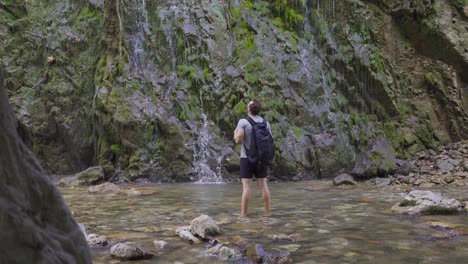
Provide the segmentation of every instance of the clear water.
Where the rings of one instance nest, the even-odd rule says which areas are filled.
[[[223,236],[227,239],[239,236],[251,243],[261,244],[268,252],[290,252],[294,263],[468,263],[468,236],[457,236],[449,238],[441,238],[448,232],[431,228],[426,223],[438,221],[468,226],[468,215],[450,216],[424,216],[411,218],[390,214],[386,210],[402,199],[404,193],[398,189],[379,189],[365,185],[350,189],[340,189],[331,187],[329,182],[313,181],[297,183],[270,183],[272,198],[272,216],[267,218],[263,217],[263,210],[259,190],[254,188],[248,219],[239,219],[241,184],[221,184],[213,185],[191,184],[133,187],[145,195],[137,197],[128,197],[124,195],[99,195],[87,193],[86,188],[66,188],[60,189],[67,203],[75,213],[78,221],[85,224],[88,232],[105,235],[113,241],[120,239],[127,239],[145,249],[157,253],[156,257],[138,263],[223,263],[205,252],[207,244],[191,244],[176,237],[174,231],[176,227],[188,225],[192,219],[202,214],[210,215],[220,226]],[[118,263],[111,259],[108,249],[93,249],[93,263]],[[461,199],[467,199],[468,195],[464,189],[444,189],[439,191],[449,196]],[[302,236],[298,241],[274,240],[273,235],[287,235],[298,234]],[[164,240],[169,243],[163,250],[158,252],[151,243],[155,240]]]

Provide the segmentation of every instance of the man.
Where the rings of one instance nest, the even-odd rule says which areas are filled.
[[[267,182],[267,166],[259,167],[257,163],[251,163],[247,157],[247,151],[249,151],[252,138],[252,126],[247,119],[240,119],[234,133],[234,140],[236,144],[242,144],[241,147],[240,175],[242,180],[243,190],[241,202],[241,217],[246,217],[251,194],[251,188],[253,175],[255,175],[259,187],[261,191],[266,216],[269,216],[270,212],[270,194]],[[255,100],[251,100],[248,104],[247,111],[248,109],[248,116],[258,123],[263,122],[263,118],[258,115],[261,109],[261,106],[259,102]],[[267,123],[268,130],[271,132],[271,128],[268,122]]]

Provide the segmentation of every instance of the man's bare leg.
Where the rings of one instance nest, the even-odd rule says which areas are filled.
[[[252,179],[244,179],[246,178],[242,179],[243,189],[242,197],[241,202],[241,217],[246,217],[248,209],[250,199],[251,195],[251,191]]]
[[[267,178],[259,178],[258,180],[257,178],[258,185],[261,191],[262,195],[263,202],[265,211],[265,215],[268,216],[270,215],[270,194],[267,181]]]

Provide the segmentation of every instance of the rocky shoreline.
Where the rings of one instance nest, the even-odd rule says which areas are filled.
[[[438,186],[454,186],[461,187],[468,186],[468,141],[462,141],[431,149],[418,152],[409,160],[401,160],[396,158],[393,150],[383,139],[379,139],[364,152],[352,170],[334,177],[333,184],[337,186],[345,184],[352,185],[362,182],[374,184],[380,187],[391,185],[411,186],[424,188],[428,188]],[[153,183],[151,179],[139,178],[131,177],[130,172],[119,170],[114,170],[104,166],[95,166],[71,176],[52,176],[54,183],[62,187],[81,186],[88,186],[101,184],[105,182],[110,182],[118,184],[126,183],[137,184]]]
[[[373,177],[365,174],[366,171],[385,162],[377,158],[372,159],[374,164],[363,162],[357,164],[349,174],[344,173],[334,178],[333,184],[337,186],[345,184],[352,185],[357,184],[357,181],[364,181],[382,187],[392,185],[398,185],[425,188],[429,188],[439,186],[452,186],[461,187],[468,186],[468,141],[463,141],[431,149],[417,152],[412,159],[406,161],[393,158],[394,162],[394,166],[385,171],[386,176],[382,176],[377,174]],[[367,155],[372,155],[376,153],[367,153]],[[356,173],[359,170],[364,172]],[[359,168],[364,166],[364,170]]]

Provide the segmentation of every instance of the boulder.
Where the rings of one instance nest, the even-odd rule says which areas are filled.
[[[91,186],[88,190],[88,192],[93,193],[118,193],[120,192],[120,188],[116,185],[112,183],[108,182],[98,185],[94,186]]]
[[[191,233],[202,238],[202,239],[206,239],[210,236],[214,236],[220,233],[219,227],[218,226],[212,218],[206,215],[202,215],[198,217],[197,218],[193,219],[188,229]]]
[[[111,247],[110,251],[110,255],[115,258],[122,260],[137,260],[150,258],[154,256],[154,254],[153,254],[128,243],[118,243]]]
[[[345,185],[356,185],[357,183],[353,178],[351,175],[347,174],[340,174],[340,175],[334,178],[333,180],[333,184],[334,186]]]
[[[106,236],[99,235],[95,234],[89,234],[87,237],[87,241],[91,248],[99,248],[103,247],[110,246],[111,242],[108,240]]]
[[[76,186],[83,186],[92,185],[96,184],[105,180],[105,176],[103,168],[100,166],[94,166],[96,167],[91,167],[87,169],[72,176],[64,178],[60,181],[59,186],[69,186],[67,187]]]
[[[361,156],[355,165],[351,173],[354,179],[365,179],[380,176],[386,176],[389,174],[394,173],[397,168],[397,161],[395,156],[395,152],[393,148],[389,142],[382,138],[379,138],[369,145],[366,150]]]
[[[84,235],[77,224],[62,197],[30,150],[26,147],[18,135],[15,118],[7,99],[0,69],[0,166],[1,170],[0,185],[0,223],[1,237],[0,246],[1,250],[0,257],[0,263],[92,263],[89,248]]]
[[[459,213],[463,212],[462,204],[458,201],[452,198],[444,198],[440,193],[436,193],[429,191],[413,190],[405,197],[403,201],[396,204],[391,208],[391,211],[396,213],[413,215],[422,214],[452,214]]]

